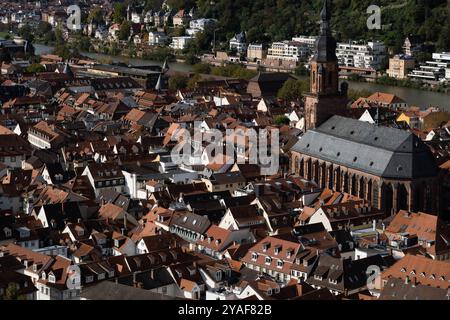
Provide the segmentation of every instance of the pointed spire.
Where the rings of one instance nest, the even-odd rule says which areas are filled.
[[[169,70],[168,59],[166,58],[162,67],[162,72],[165,72]]]
[[[380,119],[379,106],[377,106],[376,111],[375,119],[373,120],[375,120],[375,124],[378,126],[380,123]]]
[[[321,34],[324,35],[328,35],[330,31],[329,27],[329,23],[331,19],[331,14],[328,3],[328,0],[324,0],[324,2],[322,10],[320,14],[321,20]]]
[[[321,31],[315,45],[316,52],[314,58],[315,61],[326,62],[333,62],[337,61],[336,52],[336,42],[332,35],[330,24],[331,16],[331,12],[330,7],[327,0],[324,0],[323,8],[320,14],[321,21],[320,26]]]
[[[324,0],[323,9],[322,7],[321,16],[322,21],[329,21],[331,18],[329,9],[328,4],[328,0]]]
[[[155,88],[155,90],[159,92],[160,91],[162,90],[162,74],[160,74],[156,85]]]
[[[74,77],[74,75],[70,67],[68,62],[66,61],[63,71],[63,74],[65,74],[71,77]]]

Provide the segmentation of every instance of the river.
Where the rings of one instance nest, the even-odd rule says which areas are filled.
[[[375,92],[379,91],[394,94],[406,101],[410,105],[418,106],[422,108],[425,108],[429,106],[437,106],[450,112],[450,95],[448,94],[434,92],[402,87],[388,86],[371,83],[357,82],[349,82],[350,89],[359,90],[367,90],[371,92]],[[112,56],[96,53],[82,52],[82,54],[92,59],[99,60],[103,60],[108,59],[114,62],[125,62],[135,66],[146,65],[162,65],[162,62],[139,59],[134,59],[117,56]],[[171,62],[169,67],[175,71],[186,72],[192,71],[192,66],[182,63]],[[39,44],[35,44],[35,50],[37,55],[51,53],[54,48]]]
[[[82,55],[94,60],[100,61],[105,60],[109,60],[113,62],[123,62],[132,65],[136,66],[153,65],[157,65],[162,66],[163,62],[158,61],[146,60],[142,59],[130,58],[119,56],[114,56],[98,53],[85,52],[81,52]],[[188,72],[192,71],[192,66],[183,63],[171,62],[169,64],[170,68],[176,71],[183,72]],[[39,55],[52,53],[53,47],[40,44],[34,44],[35,50],[35,54]]]

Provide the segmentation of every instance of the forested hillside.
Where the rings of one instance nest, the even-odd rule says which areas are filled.
[[[387,45],[398,51],[406,35],[411,34],[421,34],[427,42],[435,43],[439,50],[450,50],[450,2],[446,0],[333,0],[333,28],[336,38],[340,41],[351,39],[377,39],[385,41]],[[176,0],[168,0],[168,4],[175,10],[182,8],[189,9],[194,5],[198,8],[196,16],[214,18],[219,20],[221,29],[217,33],[220,40],[224,41],[229,39],[234,33],[242,30],[246,31],[250,42],[266,42],[289,39],[293,36],[301,34],[312,35],[318,32],[318,15],[324,0]],[[366,23],[368,16],[367,9],[371,4],[379,5],[382,9],[382,30],[368,30]],[[147,0],[147,8],[157,6],[163,1],[159,0]]]

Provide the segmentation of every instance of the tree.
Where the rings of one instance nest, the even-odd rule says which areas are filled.
[[[295,69],[294,74],[298,76],[306,76],[310,73],[309,72],[303,63],[302,63]]]
[[[193,70],[195,73],[204,74],[210,74],[211,72],[211,66],[209,64],[205,63],[198,63],[193,66]]]
[[[173,90],[174,91],[187,88],[189,79],[187,77],[180,75],[175,75],[171,77],[170,76],[168,83],[169,90]]]
[[[114,42],[110,45],[112,46],[110,48],[109,46],[108,53],[114,56],[118,55],[120,52],[120,48],[119,50],[118,46],[116,42]]]
[[[446,24],[440,35],[438,40],[437,45],[438,50],[447,52],[450,51],[450,22],[447,20]]]
[[[102,9],[98,7],[94,7],[89,14],[88,19],[87,17],[88,22],[99,24],[105,23],[104,22]]]
[[[167,3],[170,8],[174,10],[178,10],[183,9],[188,10],[192,8],[195,4],[195,0],[168,0]]]
[[[76,56],[72,51],[70,47],[66,44],[61,44],[63,45],[56,45],[52,53],[61,57],[66,60]]]
[[[121,24],[125,19],[126,21],[127,12],[127,8],[125,3],[121,3],[117,2],[114,5],[114,10],[113,19],[114,23],[117,23]]]
[[[32,28],[27,24],[23,26],[19,29],[19,35],[24,39],[30,42],[33,42],[34,38],[34,34]]]
[[[184,36],[186,31],[184,27],[177,27],[173,29],[170,35],[173,37],[177,37]]]
[[[352,100],[352,101],[356,101],[358,99],[362,97],[368,97],[373,93],[370,91],[365,89],[359,90],[350,89],[348,92],[348,98]]]
[[[36,35],[41,38],[46,36],[47,34],[52,32],[52,27],[48,22],[40,21],[37,27],[36,31]]]
[[[279,91],[278,94],[278,98],[290,101],[301,100],[304,93],[309,91],[309,81],[307,80],[298,80],[290,79],[285,82],[283,86]]]
[[[43,38],[44,43],[48,44],[49,43],[55,42],[56,40],[55,32],[52,29],[51,31],[45,34]]]
[[[194,89],[199,81],[201,81],[202,77],[198,74],[196,74],[190,79],[189,79],[187,87],[189,89]]]
[[[17,284],[15,283],[10,283],[7,287],[4,294],[2,298],[4,300],[25,300],[25,298],[24,296],[20,294],[20,291]]]
[[[118,33],[119,40],[123,40],[125,41],[129,39],[130,35],[131,22],[125,21],[121,24],[119,31],[119,35]]]
[[[285,125],[289,125],[290,121],[290,119],[286,116],[284,115],[280,115],[275,118],[275,124],[280,126]]]
[[[64,45],[65,43],[65,42],[62,31],[60,28],[56,28],[54,32],[55,34],[55,41],[57,45]]]
[[[211,69],[211,74],[219,76],[229,77],[243,79],[248,79],[246,80],[253,78],[257,73],[256,71],[250,70],[239,64],[227,64],[227,65],[219,67],[215,67]]]
[[[174,57],[174,56],[171,49],[166,47],[156,47],[151,50],[145,51],[143,55],[143,58],[147,60],[160,61],[165,61],[166,59],[169,61],[173,61]]]
[[[194,65],[198,63],[200,61],[198,57],[195,54],[189,53],[185,55],[185,62],[190,65]]]
[[[34,63],[27,67],[26,71],[29,73],[36,73],[43,72],[45,71],[45,67],[42,65],[38,63]]]

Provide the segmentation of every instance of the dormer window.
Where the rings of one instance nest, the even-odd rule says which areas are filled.
[[[278,268],[282,268],[284,264],[285,263],[281,260],[278,260],[277,262],[277,266]]]
[[[272,261],[272,258],[270,257],[266,257],[265,259],[265,263],[268,265],[270,265]]]
[[[281,254],[280,253],[282,248],[281,245],[277,245],[276,247],[275,245],[274,251],[275,255]]]
[[[294,250],[292,249],[288,249],[286,254],[287,258],[290,258],[292,255]]]
[[[255,261],[258,259],[258,254],[256,253],[252,253],[252,260]]]
[[[56,282],[56,278],[55,275],[51,274],[50,274],[48,278],[49,282],[51,283],[55,283]]]
[[[271,243],[267,242],[262,245],[263,247],[263,251],[265,252],[270,248],[270,244]]]

